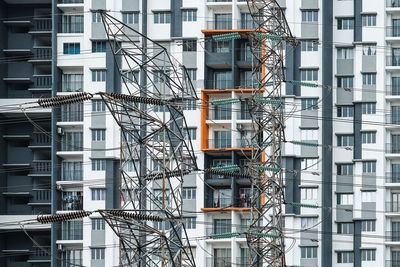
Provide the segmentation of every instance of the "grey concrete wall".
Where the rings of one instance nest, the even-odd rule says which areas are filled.
[[[362,219],[376,219],[376,203],[374,202],[362,202],[361,207],[362,211],[361,215]]]
[[[337,205],[336,214],[336,221],[339,222],[352,222],[353,218],[353,206],[351,205]]]
[[[375,102],[376,100],[376,85],[363,85],[362,88],[363,89],[362,94],[362,101],[369,102]]]
[[[301,119],[301,127],[304,128],[314,128],[318,127],[318,110],[302,110],[301,113],[302,118]]]
[[[377,71],[376,64],[376,56],[362,56],[362,67],[361,71],[364,72],[375,72]]]
[[[191,68],[197,68],[197,52],[183,52],[182,57],[183,61],[183,65],[185,65],[185,67],[190,69]]]
[[[360,188],[364,190],[366,189],[370,190],[372,189],[376,189],[376,175],[372,175],[364,174],[362,176],[362,188]]]
[[[337,59],[337,75],[353,75],[354,73],[353,69],[354,61],[353,59]]]
[[[91,246],[104,246],[105,244],[105,230],[91,230]]]
[[[347,91],[342,88],[338,88],[336,89],[337,95],[337,105],[352,105],[353,103],[353,90]]]
[[[301,8],[304,9],[318,9],[318,0],[302,0],[301,3]]]
[[[315,246],[316,242],[312,240],[318,240],[318,231],[316,230],[309,230],[305,231],[302,231],[300,234],[300,246]]]
[[[94,158],[103,158],[105,157],[105,153],[106,143],[105,141],[92,141],[91,144],[92,149],[95,149],[91,151],[91,157]]]
[[[139,11],[139,0],[122,0],[122,11]]]
[[[107,39],[104,27],[102,22],[98,22],[96,23],[92,22],[91,24],[92,30],[92,39]]]
[[[336,192],[339,193],[352,193],[353,191],[353,176],[345,175],[337,175],[337,179]]]
[[[314,258],[316,259],[300,259],[300,262],[301,266],[318,266],[318,258]]]
[[[102,112],[94,112],[96,113],[92,113],[91,120],[91,127],[94,128],[106,128],[106,113]],[[107,108],[106,109],[107,111]]]
[[[302,145],[301,148],[301,157],[304,158],[314,158],[318,157],[318,147],[310,146],[306,146]],[[302,140],[305,142],[314,144],[318,144],[318,140]]]
[[[302,22],[301,25],[301,37],[304,38],[313,38],[318,39],[318,23],[314,22]]]
[[[106,0],[92,0],[92,4],[91,8],[95,10],[98,9],[106,9]]]

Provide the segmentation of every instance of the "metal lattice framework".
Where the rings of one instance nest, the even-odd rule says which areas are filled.
[[[257,83],[257,87],[249,101],[249,107],[252,118],[254,134],[252,138],[252,153],[250,167],[252,196],[251,215],[251,221],[247,236],[247,241],[249,248],[249,266],[285,266],[285,259],[283,223],[284,187],[281,164],[282,160],[281,155],[282,144],[284,140],[284,114],[281,93],[281,85],[284,80],[284,70],[283,41],[296,44],[295,40],[292,36],[281,8],[275,0],[246,0],[257,29],[249,37],[253,55],[258,59],[253,68],[253,76]]]
[[[103,11],[99,11],[123,85],[120,93],[99,93],[120,128],[121,136],[120,188],[121,192],[121,208],[117,210],[103,210],[99,212],[119,238],[121,251],[120,264],[124,266],[195,266],[186,231],[182,219],[182,193],[183,176],[197,169],[193,148],[189,136],[183,111],[185,101],[198,99],[185,68],[170,57],[166,48]]]

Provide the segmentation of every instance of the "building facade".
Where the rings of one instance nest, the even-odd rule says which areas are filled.
[[[0,185],[0,266],[69,266],[73,263],[85,266],[119,266],[119,242],[108,225],[96,215],[79,220],[40,226],[27,226],[27,231],[35,243],[12,221],[33,219],[39,214],[60,213],[78,210],[119,209],[119,159],[120,131],[101,99],[95,97],[89,102],[24,113],[17,105],[43,97],[72,94],[78,92],[122,92],[121,80],[98,10],[108,10],[110,14],[164,46],[175,59],[185,65],[201,100],[186,103],[185,113],[199,168],[204,169],[235,164],[244,172],[250,155],[251,119],[246,100],[253,92],[255,81],[251,70],[255,63],[246,34],[255,28],[245,0],[167,0],[92,0],[28,1],[0,0],[0,152]],[[286,265],[291,266],[400,266],[400,0],[311,0],[291,1],[279,0],[293,35],[300,41],[297,47],[285,45],[285,80],[282,84],[286,118],[283,162],[286,194],[285,223]],[[182,194],[185,222],[197,266],[247,266],[248,248],[244,232],[250,220],[250,180],[201,173],[185,177]],[[215,42],[213,35],[240,32],[241,39]],[[234,103],[215,106],[212,101],[229,98],[240,99]],[[241,233],[231,238],[213,239],[213,234]],[[37,245],[50,251],[52,256],[40,249]],[[139,35],[133,39],[140,42]]]

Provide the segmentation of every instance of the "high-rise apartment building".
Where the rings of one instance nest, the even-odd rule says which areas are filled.
[[[34,218],[39,214],[60,213],[78,210],[119,209],[120,130],[103,102],[96,96],[89,102],[27,112],[28,119],[18,105],[43,97],[72,94],[78,92],[124,92],[119,73],[98,10],[103,10],[164,46],[176,61],[185,65],[201,100],[186,103],[184,110],[199,169],[235,164],[245,173],[251,150],[252,123],[246,99],[253,93],[255,81],[252,71],[255,61],[246,34],[255,28],[246,1],[200,0],[83,0],[35,1],[0,0],[0,266],[118,266],[120,255],[119,243],[110,227],[96,214],[84,219],[39,226],[26,226],[29,238],[15,222]],[[293,35],[300,41],[298,47],[285,45],[285,82],[281,85],[286,117],[282,164],[285,171],[285,226],[286,262],[288,266],[378,266],[397,267],[400,263],[400,0],[307,0],[291,1],[279,0]],[[182,190],[184,219],[197,265],[210,267],[247,266],[249,253],[245,234],[250,218],[251,184],[249,179],[198,173],[185,176]],[[215,42],[213,35],[240,32],[240,39]],[[239,102],[213,106],[212,100],[238,98]],[[231,238],[212,239],[213,234],[241,233]],[[133,41],[141,42],[141,38],[132,34]],[[160,167],[156,162],[152,162],[155,172]],[[163,227],[154,223],[153,228]]]

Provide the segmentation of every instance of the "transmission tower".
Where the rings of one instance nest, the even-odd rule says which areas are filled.
[[[189,137],[183,112],[185,101],[198,99],[185,67],[170,57],[166,48],[118,20],[109,15],[104,11],[99,11],[123,85],[121,93],[99,93],[121,130],[121,163],[120,170],[121,210],[104,210],[99,212],[118,237],[120,241],[121,257],[120,264],[130,266],[195,266],[186,231],[182,219],[182,193],[183,176],[197,169],[193,148]]]
[[[283,225],[284,185],[282,173],[282,144],[284,140],[284,114],[281,90],[281,85],[284,80],[284,60],[283,49],[284,41],[291,44],[296,45],[296,41],[292,36],[282,10],[275,0],[247,0],[248,7],[257,29],[249,36],[252,52],[257,60],[253,67],[253,76],[257,86],[249,100],[249,107],[253,123],[252,151],[250,169],[252,197],[251,214],[251,220],[247,235],[247,241],[249,248],[249,266],[272,266],[280,267],[285,266],[285,253]]]

